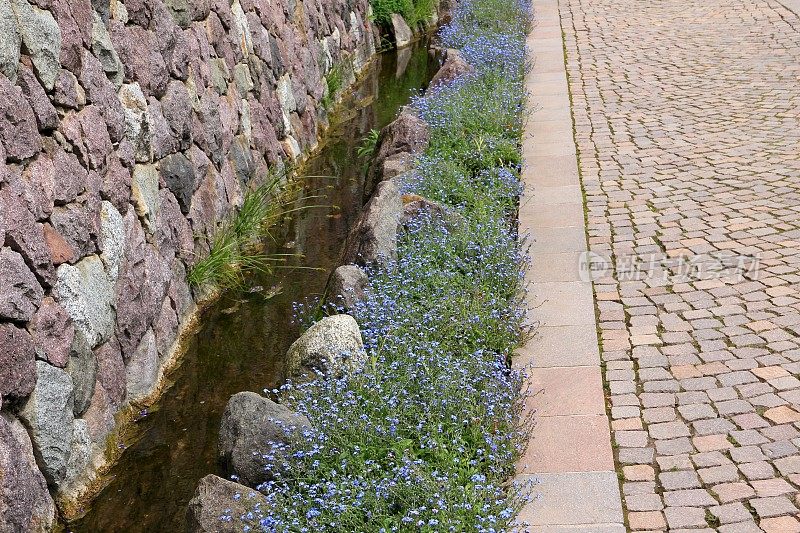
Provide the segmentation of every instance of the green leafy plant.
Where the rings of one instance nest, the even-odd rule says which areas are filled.
[[[338,94],[344,86],[348,69],[352,69],[352,59],[338,61],[329,70],[325,77],[325,81],[327,90],[322,100],[322,105],[326,110],[330,110],[336,102],[336,98]]]
[[[369,165],[371,160],[377,148],[378,141],[380,132],[376,129],[371,129],[362,139],[360,144],[357,149],[357,157],[362,160],[365,170]]]

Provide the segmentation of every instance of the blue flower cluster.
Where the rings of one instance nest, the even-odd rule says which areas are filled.
[[[268,500],[242,518],[255,530],[275,532],[508,531],[525,495],[507,484],[526,438],[527,427],[520,420],[522,374],[510,368],[510,356],[519,343],[525,317],[523,273],[528,261],[515,229],[516,203],[521,191],[519,176],[525,65],[524,41],[531,10],[527,0],[465,0],[458,5],[451,23],[440,31],[445,45],[460,48],[476,71],[417,98],[412,102],[431,129],[431,143],[402,187],[442,205],[446,214],[419,213],[398,236],[398,260],[368,269],[367,297],[351,311],[361,327],[369,360],[360,372],[290,384],[269,392],[309,418],[313,426],[301,443],[279,449],[270,443],[265,458],[279,475],[258,488]]]

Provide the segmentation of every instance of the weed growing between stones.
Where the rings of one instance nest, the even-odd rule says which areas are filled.
[[[256,271],[270,271],[286,259],[286,254],[272,254],[264,252],[264,240],[270,237],[269,230],[283,217],[296,209],[296,205],[304,199],[298,197],[297,187],[287,179],[285,172],[271,174],[261,185],[246,191],[241,207],[234,216],[220,225],[213,236],[208,252],[194,264],[188,275],[188,281],[193,287],[226,290],[240,287],[244,280],[246,274]]]
[[[441,203],[452,216],[440,216],[422,212],[408,223],[398,238],[398,260],[368,269],[367,298],[350,311],[361,326],[369,361],[360,372],[298,384],[289,383],[271,393],[310,419],[313,426],[299,445],[268,445],[265,457],[279,475],[259,488],[268,500],[243,518],[259,531],[508,531],[525,494],[507,483],[526,438],[526,424],[520,421],[522,373],[511,369],[508,360],[520,341],[524,318],[523,275],[527,260],[513,221],[521,188],[519,179],[525,63],[524,44],[531,8],[524,0],[467,0],[459,4],[452,23],[441,32],[445,46],[460,48],[477,71],[414,100],[414,104],[431,128],[431,142],[404,190]]]
[[[368,169],[371,161],[376,151],[380,132],[376,129],[371,129],[361,140],[361,142],[357,149],[357,156],[362,162],[362,167],[365,174]]]
[[[324,78],[327,90],[321,102],[323,106],[326,110],[331,110],[336,102],[336,97],[343,87],[345,83],[346,74],[348,70],[352,70],[352,61],[345,61],[334,64],[330,69]]]

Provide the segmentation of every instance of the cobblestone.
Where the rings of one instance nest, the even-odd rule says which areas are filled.
[[[663,0],[643,3],[632,0],[563,0],[559,2],[578,156],[584,190],[589,249],[608,267],[594,279],[605,375],[611,391],[612,436],[621,473],[629,528],[636,531],[678,530],[733,532],[800,532],[796,498],[800,481],[800,157],[800,18],[776,0]]]

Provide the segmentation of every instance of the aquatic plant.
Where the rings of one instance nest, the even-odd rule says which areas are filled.
[[[286,254],[270,253],[265,252],[265,240],[270,238],[270,228],[284,216],[298,209],[304,198],[298,194],[298,188],[295,183],[287,180],[288,170],[274,171],[257,186],[251,188],[246,191],[240,208],[228,219],[220,223],[211,237],[208,251],[200,257],[190,269],[187,277],[190,285],[196,288],[210,288],[222,290],[232,289],[241,286],[248,272],[261,271],[268,272],[286,259]]]
[[[332,109],[336,101],[336,97],[343,87],[345,83],[348,70],[352,70],[352,57],[345,60],[341,60],[333,64],[324,78],[327,90],[321,101],[323,107],[327,110]]]
[[[264,455],[280,474],[260,487],[268,502],[244,516],[250,528],[263,531],[370,531],[508,531],[526,492],[507,483],[526,438],[527,424],[520,419],[523,375],[509,365],[512,352],[520,343],[525,320],[524,279],[527,257],[513,222],[521,187],[519,178],[525,67],[524,41],[531,5],[513,0],[466,0],[459,4],[451,24],[475,38],[454,35],[449,25],[441,31],[447,45],[458,45],[473,62],[477,71],[414,99],[413,104],[432,129],[429,147],[418,159],[414,173],[403,185],[404,191],[419,194],[444,205],[458,215],[447,220],[424,212],[412,219],[398,238],[398,260],[367,268],[369,282],[365,299],[350,310],[362,329],[369,362],[361,371],[338,377],[322,377],[306,383],[289,383],[268,393],[308,417],[313,426],[301,442]]]

